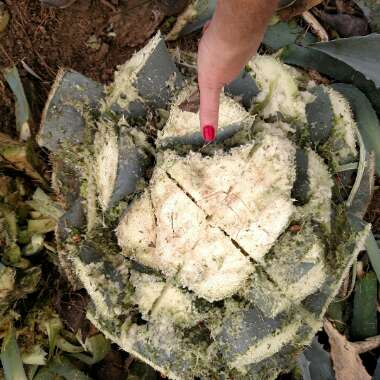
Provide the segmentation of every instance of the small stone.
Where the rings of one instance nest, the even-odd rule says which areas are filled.
[[[4,31],[6,29],[10,19],[10,15],[7,9],[5,4],[1,1],[0,2],[0,33]]]
[[[87,41],[86,44],[87,47],[91,49],[96,51],[100,49],[102,45],[102,43],[100,39],[95,36],[97,35],[91,35]]]
[[[101,61],[105,58],[109,51],[109,45],[105,43],[102,43],[99,50],[94,54],[94,58],[97,62]]]

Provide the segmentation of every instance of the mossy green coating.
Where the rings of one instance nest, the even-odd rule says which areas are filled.
[[[318,238],[318,232],[315,231],[312,226],[305,223],[298,232],[293,232],[289,231],[283,234],[279,239],[276,245],[269,254],[266,259],[266,263],[265,270],[280,289],[286,289],[285,294],[295,302],[301,300],[319,288],[325,279],[325,262],[324,253],[326,249],[322,240]]]
[[[263,268],[256,267],[246,285],[242,291],[242,296],[254,305],[267,317],[274,317],[285,310],[289,309],[291,302],[284,294],[278,286],[268,275]]]
[[[102,85],[89,79],[76,71],[70,70],[67,71],[61,70],[58,74],[45,107],[42,118],[42,124],[37,138],[39,145],[44,147],[52,151],[56,151],[62,143],[66,143],[77,144],[83,142],[83,135],[85,127],[85,122],[83,118],[83,114],[86,109],[95,109],[104,96],[103,87]]]

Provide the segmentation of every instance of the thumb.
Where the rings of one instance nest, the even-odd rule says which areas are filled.
[[[204,140],[208,142],[212,142],[215,138],[218,125],[219,105],[220,97],[220,93],[223,87],[216,87],[204,85],[200,83],[199,87],[200,91],[200,120],[201,132]]]

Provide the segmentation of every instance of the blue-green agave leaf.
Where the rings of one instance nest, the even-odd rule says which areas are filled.
[[[347,64],[326,54],[321,51],[307,47],[303,47],[295,44],[284,48],[281,55],[283,61],[288,64],[298,66],[307,69],[314,69],[322,74],[341,82],[353,84],[366,94],[378,114],[380,114],[380,92],[372,81],[366,79],[364,75],[354,69]]]
[[[358,89],[354,86],[347,84],[338,83],[331,86],[339,92],[349,101],[357,123],[360,132],[367,150],[375,152],[376,160],[376,171],[377,175],[380,175],[380,123],[375,111],[367,97]]]
[[[365,78],[374,82],[378,89],[380,86],[380,34],[374,33],[370,35],[338,39],[326,42],[323,42],[311,45],[310,48],[320,51],[347,64],[355,70],[363,74]]]
[[[279,22],[273,25],[270,25],[267,29],[262,42],[266,46],[272,49],[277,50],[291,44],[297,43],[303,45],[308,45],[316,42],[316,38],[312,34],[307,32],[293,20],[289,22]]]
[[[317,337],[314,338],[310,346],[304,350],[304,351],[299,357],[298,361],[298,365],[301,371],[304,380],[335,380],[335,377],[331,362],[330,356],[328,352],[323,349],[322,345],[318,341]]]

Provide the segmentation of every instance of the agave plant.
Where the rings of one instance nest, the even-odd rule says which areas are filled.
[[[373,156],[366,151],[348,102],[335,88],[317,84],[304,73],[282,63],[272,56],[257,56],[221,97],[219,136],[213,144],[204,145],[198,127],[198,110],[193,101],[196,88],[190,77],[185,79],[173,63],[159,34],[116,72],[114,82],[105,89],[74,71],[60,72],[45,109],[38,142],[52,151],[54,172],[53,185],[66,210],[56,229],[61,264],[72,283],[85,288],[91,299],[86,315],[110,340],[170,378],[177,379],[205,378],[252,379],[275,378],[278,373],[292,367],[297,356],[321,327],[323,317],[366,239],[370,228],[361,220],[373,183]],[[148,137],[142,130],[148,114],[165,108],[170,112],[162,130]]]

